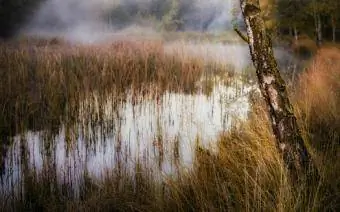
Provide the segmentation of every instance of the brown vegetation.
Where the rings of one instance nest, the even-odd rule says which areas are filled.
[[[120,97],[126,90],[133,89],[138,90],[151,84],[155,85],[161,92],[166,90],[192,92],[195,88],[195,82],[199,80],[204,68],[203,64],[194,59],[181,60],[180,55],[165,55],[162,50],[163,46],[160,42],[137,41],[133,42],[118,41],[111,44],[87,47],[71,45],[55,39],[49,40],[29,40],[0,44],[0,75],[1,79],[0,90],[0,134],[14,134],[21,131],[24,126],[18,126],[18,122],[24,125],[38,125],[50,124],[59,121],[60,117],[66,110],[73,111],[81,99],[91,92],[97,91],[101,94],[114,93]],[[42,118],[42,123],[37,123],[37,116]],[[32,123],[34,119],[36,123]]]
[[[296,103],[297,112],[300,118],[300,126],[304,127],[305,136],[315,151],[315,156],[323,177],[323,185],[328,188],[328,196],[323,199],[330,201],[339,208],[340,194],[340,181],[338,180],[340,175],[340,164],[338,159],[340,155],[340,91],[340,49],[327,47],[319,50],[318,53],[312,61],[309,68],[299,77],[299,85],[293,95]]]
[[[26,196],[18,197],[4,193],[0,193],[0,206],[4,209],[32,211],[40,210],[59,211],[239,211],[337,211],[340,207],[340,163],[338,159],[340,152],[339,142],[340,110],[338,106],[340,102],[340,52],[335,49],[322,49],[314,59],[309,68],[299,76],[298,86],[293,88],[291,94],[300,125],[322,176],[319,181],[302,183],[298,187],[293,187],[288,177],[281,158],[273,142],[273,137],[263,103],[255,92],[252,96],[252,110],[247,121],[239,124],[232,130],[221,135],[218,141],[218,153],[197,146],[193,170],[181,169],[178,177],[163,176],[161,183],[153,178],[150,169],[142,161],[136,164],[134,175],[123,170],[114,170],[100,183],[86,177],[77,197],[72,196],[71,185],[58,185],[53,179],[53,172],[46,172],[39,176],[27,173],[24,188]],[[100,48],[94,51],[95,47],[85,49],[68,47],[67,55],[64,48],[57,47],[51,51],[51,47],[12,49],[3,45],[1,49],[1,77],[2,81],[0,90],[1,122],[7,124],[14,119],[18,124],[27,116],[38,114],[49,114],[64,107],[61,102],[70,102],[81,97],[83,92],[89,92],[97,89],[107,93],[115,89],[123,91],[132,87],[140,87],[146,82],[152,82],[164,89],[189,90],[203,69],[198,61],[182,61],[177,58],[159,53],[160,44],[154,46],[147,43],[117,43],[109,47]],[[49,118],[45,116],[45,122],[51,122]]]

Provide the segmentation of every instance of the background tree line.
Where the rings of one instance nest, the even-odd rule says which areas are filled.
[[[299,35],[307,35],[320,43],[325,39],[335,41],[340,38],[340,31],[339,27],[340,17],[340,0],[260,0],[264,18],[268,26],[275,35],[282,36],[289,35],[297,40]],[[146,2],[138,1],[123,1],[102,17],[106,22],[119,28],[122,28],[130,23],[147,22],[154,22],[159,29],[170,31],[182,31],[186,30],[201,31],[209,31],[211,25],[216,18],[227,11],[223,11],[224,8],[216,8],[212,5],[206,4],[201,8],[197,9],[198,5],[197,0],[154,0]],[[12,36],[23,24],[31,19],[33,15],[38,9],[39,5],[46,0],[0,0],[0,37],[6,38]],[[242,25],[242,17],[238,16],[238,19],[234,19],[219,26],[221,30],[226,30],[231,29],[232,21]],[[239,7],[238,2],[235,7]]]
[[[146,1],[128,0],[112,0],[118,3],[108,11],[105,11],[102,15],[102,20],[115,28],[113,29],[120,29],[132,24],[150,24],[160,30],[173,31],[183,31],[187,30],[196,31],[208,31],[211,24],[220,16],[226,13],[228,11],[222,7],[216,7],[216,1],[220,5],[224,6],[225,4],[224,0],[216,0],[215,5],[199,1],[201,0],[150,0]],[[0,37],[10,37],[24,24],[32,20],[33,14],[37,12],[41,3],[48,1],[48,0],[1,0],[0,11]],[[51,25],[62,26],[61,20],[53,19],[53,15],[50,17],[46,17],[46,23]],[[226,29],[232,24],[226,21],[220,28],[222,29]],[[76,0],[70,0],[69,2],[73,3],[72,5],[83,2]]]
[[[276,18],[277,24],[276,29],[278,34],[285,35],[289,35],[294,36],[297,41],[298,36],[304,34],[309,36],[315,38],[319,45],[324,39],[335,41],[335,42],[340,35],[339,25],[340,19],[340,0],[278,0],[275,2]]]

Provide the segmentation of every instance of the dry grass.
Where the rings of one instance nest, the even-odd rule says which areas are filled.
[[[335,48],[320,49],[307,71],[301,74],[294,91],[291,95],[301,127],[309,147],[320,171],[321,179],[317,181],[303,183],[299,186],[293,186],[290,182],[274,142],[264,103],[255,96],[253,103],[253,108],[248,121],[243,123],[238,127],[222,135],[219,140],[219,153],[215,155],[206,150],[198,149],[195,169],[186,176],[183,181],[174,182],[176,198],[173,202],[173,207],[183,211],[285,211],[336,211],[340,209],[340,163],[338,159],[340,155],[340,97],[340,51]]]
[[[7,43],[2,43],[0,47],[0,75],[1,79],[0,90],[0,134],[14,134],[23,130],[24,126],[32,126],[31,128],[39,128],[39,125],[58,123],[65,110],[69,112],[76,111],[77,103],[89,93],[96,91],[103,95],[107,93],[116,93],[117,97],[123,95],[128,90],[139,90],[152,84],[162,92],[166,90],[189,92],[194,92],[196,83],[204,70],[204,66],[200,61],[193,59],[182,60],[179,55],[164,55],[162,43],[144,41],[126,42],[118,41],[111,44],[92,46],[76,46],[56,40],[43,41],[37,40],[28,41],[24,40],[19,42]],[[37,117],[43,117],[39,122]],[[18,127],[18,123],[24,125]]]
[[[322,177],[322,184],[325,190],[325,196],[321,197],[325,203],[324,207],[334,206],[334,208],[339,208],[340,196],[340,183],[339,179],[340,173],[340,165],[339,161],[340,151],[340,75],[340,51],[336,47],[319,49],[318,53],[311,63],[309,68],[300,76],[298,86],[293,96],[296,104],[296,113],[297,113],[306,138],[313,148],[315,152],[315,159],[318,164]]]
[[[218,154],[215,155],[198,147],[194,171],[189,174],[179,183],[176,187],[175,193],[178,198],[173,203],[181,211],[285,211],[285,209],[291,207],[291,189],[283,166],[279,155],[274,144],[272,135],[262,107],[256,106],[249,121],[223,135],[219,139],[219,145]]]
[[[336,211],[340,209],[340,181],[339,142],[340,110],[337,106],[340,102],[340,59],[340,51],[333,49],[324,49],[318,53],[309,69],[300,76],[299,81],[291,94],[300,123],[307,141],[310,145],[322,177],[320,181],[306,183],[294,188],[289,181],[279,153],[277,152],[263,102],[255,94],[253,98],[253,107],[248,120],[226,133],[221,135],[218,141],[218,152],[215,153],[197,146],[193,170],[182,170],[178,178],[164,177],[164,182],[159,182],[152,178],[147,165],[136,164],[136,173],[132,175],[118,170],[109,174],[103,183],[98,184],[84,177],[84,184],[79,198],[69,197],[67,184],[59,190],[52,186],[53,171],[46,171],[48,177],[30,177],[27,173],[26,198],[14,199],[14,203],[6,205],[9,209],[64,211]],[[12,79],[6,79],[5,90],[0,96],[9,96],[9,105],[19,101],[15,96],[24,91],[25,87],[14,86],[10,83],[24,82],[24,86],[28,86],[27,70],[39,70],[38,78],[32,79],[39,86],[45,85],[46,81],[40,83],[39,79],[50,79],[48,88],[57,88],[71,96],[83,89],[88,90],[110,88],[112,83],[123,90],[132,85],[141,85],[141,82],[152,81],[170,89],[175,82],[175,88],[185,88],[185,84],[194,79],[193,75],[201,70],[199,64],[186,61],[177,62],[174,58],[159,54],[137,53],[148,48],[136,48],[135,43],[119,43],[111,49],[122,50],[115,52],[111,50],[103,55],[93,54],[89,57],[79,49],[74,53],[58,55],[58,50],[40,55],[35,51],[35,57],[58,56],[56,60],[36,61],[37,66],[33,69],[26,67],[27,62],[21,58],[32,59],[27,50],[22,52],[16,62],[10,62],[9,58],[18,58],[18,51],[2,50],[1,54],[2,58],[8,58],[1,65],[7,64],[7,69],[15,67],[25,71],[11,70],[18,75]],[[69,84],[77,86],[63,90]],[[57,95],[54,89],[46,93]],[[93,76],[99,72],[106,77]],[[5,105],[3,113],[11,109]],[[27,97],[31,101],[30,93],[26,92]],[[154,63],[159,65],[155,71]],[[13,76],[3,73],[8,78]],[[68,102],[71,97],[64,97]],[[58,78],[62,83],[53,80]],[[85,71],[85,76],[79,75]],[[121,70],[126,70],[123,76]],[[51,61],[57,61],[51,65]],[[6,199],[3,195],[0,199]]]
[[[327,136],[339,136],[337,132],[340,132],[340,108],[339,110],[340,100],[340,51],[335,48],[328,48],[326,49],[321,49],[311,63],[311,64],[307,71],[301,74],[299,81],[299,85],[295,93],[294,98],[299,109],[298,112],[303,120],[305,128],[309,133],[312,139],[319,141],[321,139],[315,136],[322,135],[327,132],[332,133]],[[327,144],[328,140],[322,141]],[[321,142],[320,145],[324,145]]]

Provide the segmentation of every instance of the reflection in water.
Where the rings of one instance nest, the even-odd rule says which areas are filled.
[[[251,91],[253,87],[244,87],[241,81],[236,81],[227,86],[222,82],[217,82],[208,96],[200,92],[196,94],[186,94],[166,92],[158,95],[156,89],[150,89],[147,95],[141,95],[129,93],[126,99],[122,100],[112,95],[102,100],[98,95],[93,94],[80,103],[79,116],[75,123],[70,124],[66,123],[61,126],[59,131],[51,133],[46,131],[30,132],[15,136],[11,145],[8,149],[4,164],[4,171],[2,175],[1,192],[19,190],[25,175],[32,172],[37,176],[46,173],[52,178],[51,182],[56,182],[60,185],[66,184],[73,188],[78,188],[84,180],[84,174],[93,179],[102,180],[107,173],[121,171],[132,173],[136,170],[136,164],[142,163],[150,169],[155,178],[168,174],[175,175],[178,168],[190,168],[194,159],[195,148],[199,145],[213,149],[218,134],[232,126],[234,120],[246,118],[249,106],[247,94]]]

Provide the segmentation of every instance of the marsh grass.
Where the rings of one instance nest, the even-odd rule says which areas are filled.
[[[340,173],[340,165],[339,161],[340,151],[340,86],[340,50],[334,47],[328,47],[320,50],[311,63],[305,72],[300,75],[297,88],[292,94],[293,99],[296,104],[295,109],[299,117],[300,125],[311,148],[315,155],[315,159],[318,164],[322,177],[320,184],[320,193],[318,196],[321,205],[327,210],[334,210],[340,208],[340,183],[339,179]]]
[[[291,182],[276,147],[264,104],[256,92],[251,97],[252,106],[248,120],[239,123],[232,129],[221,134],[217,141],[219,151],[212,151],[199,146],[199,139],[195,148],[195,156],[192,168],[178,167],[178,173],[174,176],[165,174],[156,179],[152,169],[146,161],[136,161],[133,173],[129,172],[122,164],[106,174],[101,181],[94,180],[85,173],[78,176],[80,187],[75,194],[73,184],[63,184],[58,182],[52,155],[46,158],[46,165],[43,171],[38,174],[28,167],[27,146],[22,145],[22,171],[23,183],[19,194],[2,192],[0,196],[1,208],[10,211],[163,211],[337,211],[340,207],[340,186],[339,137],[340,115],[339,102],[340,53],[336,50],[324,50],[319,53],[308,70],[301,74],[291,94],[302,130],[322,176],[319,181],[302,183],[295,187]],[[19,50],[1,46],[1,76],[4,80],[1,89],[2,126],[7,127],[11,122],[20,123],[37,115],[42,116],[44,123],[51,123],[56,116],[59,121],[60,110],[71,110],[87,92],[116,92],[117,98],[128,89],[132,88],[142,90],[144,83],[155,82],[157,89],[190,92],[204,69],[202,63],[195,61],[182,61],[175,57],[170,57],[161,53],[159,44],[155,46],[144,43],[117,43],[109,47],[101,47],[99,51],[93,51],[93,47],[84,52],[82,48],[67,48],[63,47],[36,49],[23,48]],[[164,140],[160,131],[156,143],[160,146]],[[173,153],[178,155],[175,139]]]
[[[85,47],[50,41],[32,41],[33,45],[25,41],[17,43],[2,43],[0,47],[0,75],[1,79],[0,96],[0,124],[1,134],[14,134],[23,130],[27,125],[31,129],[46,124],[57,125],[65,112],[77,111],[77,103],[89,93],[97,92],[101,95],[116,93],[118,98],[124,96],[127,90],[138,90],[151,84],[155,85],[160,91],[171,90],[177,92],[192,92],[196,89],[195,85],[204,70],[203,64],[194,59],[183,60],[177,55],[165,55],[162,50],[162,44],[158,42],[149,42],[145,41],[135,42],[127,42],[119,41],[106,45]]]

